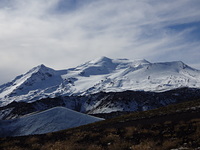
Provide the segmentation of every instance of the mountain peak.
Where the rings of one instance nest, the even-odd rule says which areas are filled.
[[[112,62],[112,59],[104,56],[97,58],[91,61],[90,62],[90,63],[97,64],[104,62]]]
[[[41,64],[37,66],[28,71],[26,74],[31,74],[39,72],[42,73],[51,73],[51,75],[53,71],[54,73],[54,70],[50,68],[45,66],[44,64]]]
[[[43,64],[41,64],[36,67],[40,68],[48,68]]]
[[[145,59],[136,59],[132,61],[134,62],[132,63],[143,64],[150,64],[150,62]]]
[[[164,62],[159,64],[164,64],[170,66],[175,69],[181,70],[182,69],[189,68],[193,70],[196,70],[192,68],[187,65],[181,61],[174,61],[170,62]],[[158,64],[160,63],[155,63]]]
[[[113,59],[103,56],[99,58],[99,60],[104,61],[109,61]]]
[[[40,70],[50,69],[43,64],[41,64],[33,68],[34,69],[39,71]]]
[[[144,63],[151,63],[145,59],[138,59],[138,61],[140,61]]]

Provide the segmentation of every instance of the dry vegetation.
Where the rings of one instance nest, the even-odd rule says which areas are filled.
[[[186,148],[189,150],[196,149],[200,149],[200,108],[195,106],[200,106],[200,100],[189,102],[176,105],[161,108],[154,110],[144,112],[140,112],[122,116],[120,117],[91,124],[80,127],[62,131],[58,132],[41,135],[18,137],[12,137],[4,138],[0,139],[0,149],[3,150],[103,150],[101,149],[110,150],[165,150],[181,148]]]

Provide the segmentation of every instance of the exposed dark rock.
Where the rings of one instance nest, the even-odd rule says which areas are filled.
[[[40,111],[54,107],[58,106],[62,106],[81,112],[91,114],[98,114],[98,116],[102,116],[104,118],[109,118],[121,115],[122,114],[131,112],[136,111],[142,111],[157,108],[171,104],[178,103],[186,101],[189,101],[200,98],[200,89],[186,88],[181,88],[173,90],[159,93],[154,92],[136,91],[112,92],[107,93],[103,92],[85,96],[69,96],[53,98],[47,98],[36,101],[31,103],[19,102],[13,102],[6,106],[0,107],[0,111],[1,119],[5,119],[16,118],[33,112]],[[13,110],[8,113],[2,114],[3,111],[9,108]],[[107,112],[102,111],[106,108],[108,108],[113,111]]]

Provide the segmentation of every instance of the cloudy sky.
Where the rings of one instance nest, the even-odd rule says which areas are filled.
[[[0,0],[0,84],[4,83],[11,80],[16,76],[24,73],[33,67],[42,64],[55,69],[66,69],[70,67],[74,67],[89,60],[102,56],[113,58],[146,59],[151,62],[159,62],[180,60],[189,65],[200,70],[200,0]]]

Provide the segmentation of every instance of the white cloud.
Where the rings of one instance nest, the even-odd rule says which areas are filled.
[[[187,27],[187,29],[178,30],[168,27],[175,25],[196,22],[200,22],[200,4],[199,0],[167,0],[163,1],[157,0],[103,0],[99,1],[89,0],[83,0],[77,4],[71,0],[67,0],[64,6],[69,6],[67,11],[59,11],[61,7],[58,0],[36,0],[32,1],[22,0],[11,0],[13,1],[0,0],[0,72],[10,72],[11,76],[1,73],[0,84],[10,79],[12,75],[16,75],[26,71],[36,65],[43,63],[56,69],[61,69],[75,66],[86,61],[103,55],[114,58],[119,57],[125,57],[133,59],[138,58],[145,58],[151,61],[162,61],[181,60],[192,65],[193,64],[200,68],[199,53],[199,40],[192,41],[190,33],[194,30],[194,27]],[[62,5],[65,2],[62,0]],[[77,5],[75,8],[73,5]]]

